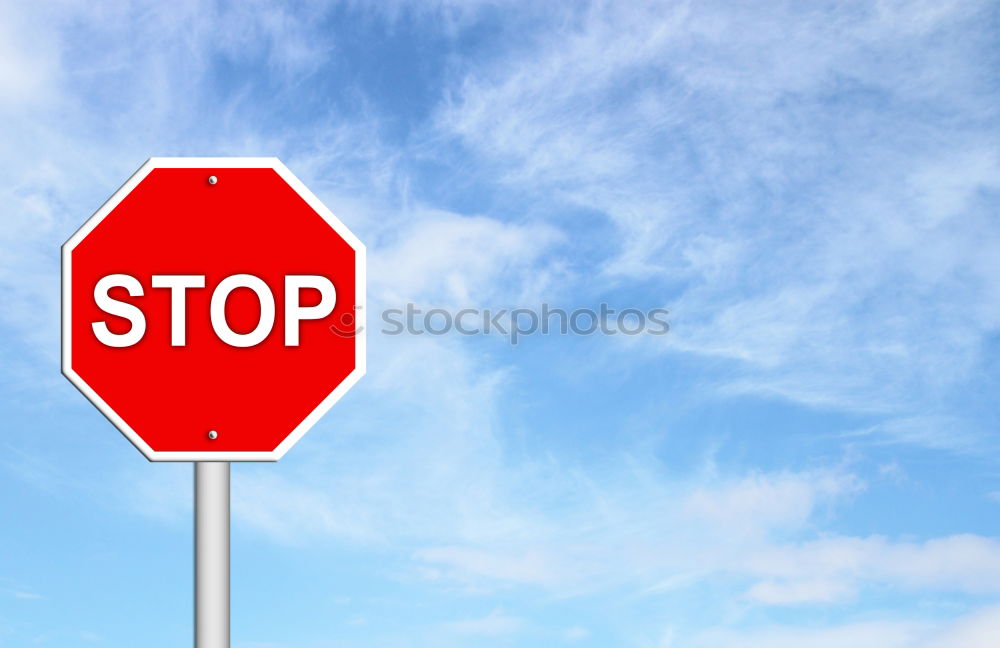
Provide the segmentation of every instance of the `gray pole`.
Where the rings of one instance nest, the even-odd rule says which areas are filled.
[[[226,462],[195,462],[195,648],[230,648],[230,464]]]

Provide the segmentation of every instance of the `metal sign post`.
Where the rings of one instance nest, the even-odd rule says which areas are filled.
[[[226,462],[195,462],[195,648],[229,648],[230,644],[230,464]]]

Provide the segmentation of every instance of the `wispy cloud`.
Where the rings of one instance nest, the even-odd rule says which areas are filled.
[[[783,397],[814,405],[895,414],[916,410],[932,416],[949,410],[940,394],[975,377],[979,342],[1000,324],[999,265],[985,250],[996,247],[1000,234],[990,219],[1000,181],[995,129],[982,129],[996,109],[991,92],[978,82],[985,76],[986,40],[954,38],[954,34],[974,32],[986,3],[842,5],[824,10],[804,5],[735,8],[731,5],[631,3],[593,5],[487,70],[476,69],[437,117],[440,130],[459,139],[512,189],[553,206],[572,204],[602,213],[618,227],[619,237],[605,241],[604,280],[657,276],[679,287],[665,298],[673,313],[673,336],[655,342],[664,349],[731,359],[719,382],[724,391]]]
[[[447,632],[465,636],[482,636],[491,637],[511,634],[520,629],[523,624],[521,619],[506,614],[501,610],[497,609],[483,617],[449,622],[443,625],[443,629]]]
[[[952,622],[916,621],[891,619],[871,621],[867,620],[826,627],[764,627],[748,631],[711,630],[702,633],[687,644],[697,648],[713,648],[738,645],[748,648],[789,648],[806,645],[821,648],[838,648],[844,646],[855,646],[859,648],[986,648],[994,643],[1000,628],[1000,610],[995,606],[986,606]]]
[[[846,600],[857,594],[852,584],[836,580],[800,580],[791,582],[762,581],[755,584],[748,590],[747,595],[751,600],[768,605],[785,605],[809,603],[832,603]]]
[[[431,470],[416,478],[407,471],[405,454],[365,452],[369,464],[363,474],[349,469],[356,459],[348,453],[322,472],[340,476],[333,480],[311,474],[308,487],[284,483],[269,475],[256,474],[240,479],[240,523],[282,541],[299,542],[328,537],[344,542],[412,543],[420,547],[412,554],[412,577],[478,591],[523,587],[538,588],[567,596],[630,585],[636,594],[652,595],[697,587],[720,577],[744,586],[747,600],[765,606],[849,601],[870,588],[889,586],[904,592],[934,591],[985,594],[1000,593],[1000,544],[990,537],[959,535],[914,542],[880,537],[837,536],[819,531],[824,509],[841,507],[864,488],[854,475],[833,473],[757,473],[721,485],[689,480],[667,481],[632,467],[614,475],[552,474],[553,466],[516,468],[488,460],[500,449],[479,444],[467,455],[467,447],[439,457],[442,472]],[[390,486],[401,474],[407,477],[408,490]],[[382,500],[380,492],[392,493],[393,502]],[[449,490],[451,484],[463,484],[461,491]]]
[[[39,600],[45,598],[38,594],[29,592],[15,591],[11,593],[15,598],[25,600]]]

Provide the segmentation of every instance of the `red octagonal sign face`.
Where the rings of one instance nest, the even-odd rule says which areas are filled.
[[[365,341],[363,324],[365,249],[360,242],[281,162],[273,158],[154,158],[145,163],[63,246],[63,373],[103,412],[148,459],[156,461],[263,461],[279,459],[365,372]]]

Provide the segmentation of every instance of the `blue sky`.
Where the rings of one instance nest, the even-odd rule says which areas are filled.
[[[280,463],[233,466],[233,641],[240,648],[520,646],[986,648],[1000,632],[1000,477],[997,393],[1000,383],[1000,171],[998,6],[992,2],[550,3],[458,2],[311,3],[57,2],[0,5],[0,646],[185,646],[192,628],[191,466],[147,463],[58,372],[59,246],[148,156],[275,154],[369,246],[369,374]],[[663,307],[671,311],[668,336],[533,336],[513,348],[500,336],[386,336],[373,315],[409,302],[428,307]]]

